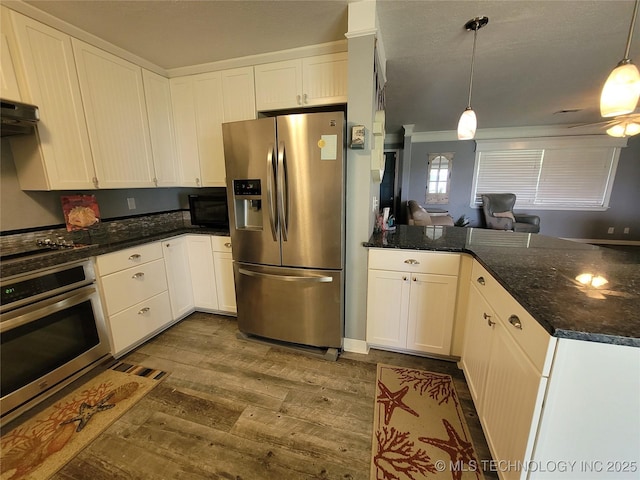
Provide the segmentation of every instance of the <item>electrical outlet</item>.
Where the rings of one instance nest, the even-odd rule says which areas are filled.
[[[378,198],[379,197],[375,196],[372,199],[372,208],[373,212],[377,212],[379,207]]]
[[[630,227],[625,227],[623,231],[624,234],[629,234],[630,232]]]
[[[609,234],[613,234],[614,232],[614,228],[612,225],[610,228],[609,226],[607,233]]]
[[[130,197],[128,198],[127,199],[128,209],[130,210],[134,210],[136,209],[136,205],[135,198],[131,197]]]

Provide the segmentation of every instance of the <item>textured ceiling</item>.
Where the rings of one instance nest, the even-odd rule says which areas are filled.
[[[598,109],[600,90],[609,72],[623,56],[633,8],[633,0],[554,0],[530,1],[516,0],[492,1],[378,0],[377,5],[381,34],[387,57],[387,128],[390,133],[398,132],[403,124],[415,124],[415,131],[456,130],[458,117],[467,104],[473,34],[464,30],[463,24],[481,14],[489,17],[489,24],[478,32],[472,103],[478,117],[479,128],[573,124],[601,120]],[[264,0],[260,1],[176,0],[129,1],[81,0],[31,1],[27,3],[167,69],[204,63],[345,39],[349,0]],[[640,61],[640,34],[639,30],[632,43],[631,58]],[[554,113],[577,108],[577,113]]]

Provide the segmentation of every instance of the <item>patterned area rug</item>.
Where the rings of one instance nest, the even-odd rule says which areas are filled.
[[[116,362],[111,367],[49,407],[0,438],[0,464],[2,480],[33,479],[47,479],[56,472],[167,376],[166,372],[120,362]]]
[[[375,480],[417,480],[424,479],[483,480],[482,469],[474,450],[472,442],[451,377],[447,375],[407,368],[378,364],[371,470],[370,479]]]

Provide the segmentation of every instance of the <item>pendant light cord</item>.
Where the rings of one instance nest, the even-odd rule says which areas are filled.
[[[624,57],[620,64],[625,64],[630,63],[630,50],[635,23],[637,15],[638,7],[640,0],[636,0],[632,16],[628,37]]]
[[[470,75],[469,89],[468,100],[468,105],[467,109],[471,108],[472,84],[473,80],[474,64],[475,52],[476,48],[477,32],[480,27],[477,19],[475,23],[474,34],[474,40],[473,44],[472,57]],[[636,7],[639,0],[636,0]]]

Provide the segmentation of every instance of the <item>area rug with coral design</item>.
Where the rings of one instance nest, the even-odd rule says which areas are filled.
[[[110,425],[157,385],[167,376],[167,372],[121,362],[116,362],[110,367],[70,393],[54,404],[16,427],[0,438],[0,457],[1,479],[47,479],[61,468]]]
[[[377,374],[371,470],[371,480],[417,480],[426,479],[483,480],[481,464],[478,460],[451,376],[409,368],[378,364]]]

